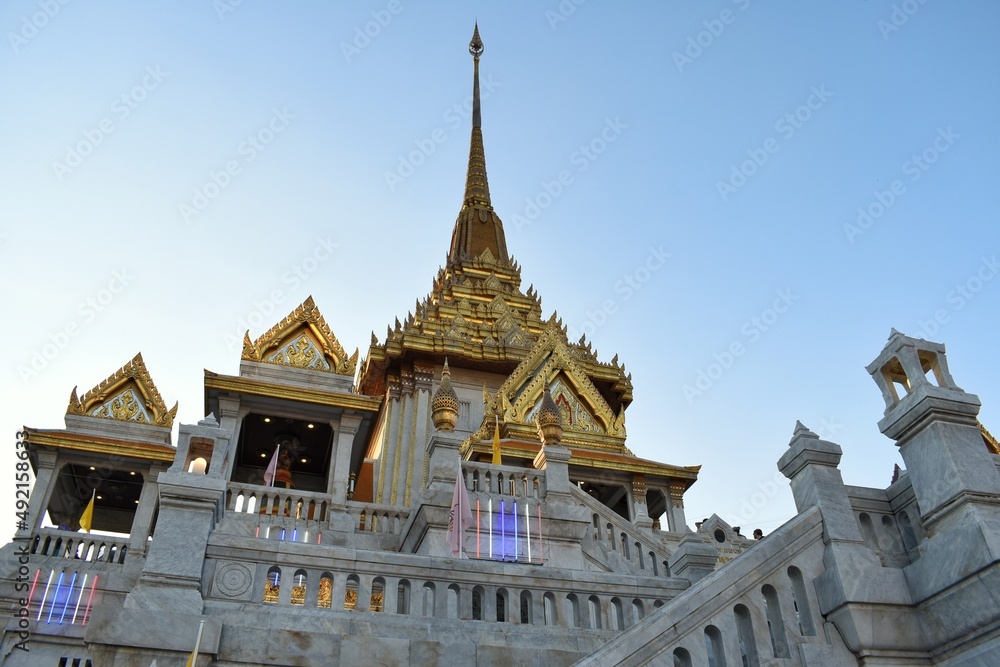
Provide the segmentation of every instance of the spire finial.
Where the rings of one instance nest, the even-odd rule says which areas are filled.
[[[484,46],[478,31],[478,22],[476,22],[473,36],[469,46],[469,52],[477,59],[480,57],[484,50]]]
[[[476,24],[468,49],[474,60],[472,126],[468,167],[462,209],[453,232],[451,246],[448,257],[449,263],[478,258],[488,249],[494,260],[504,266],[510,266],[502,223],[492,208],[486,168],[482,131],[479,74],[479,59],[485,49]]]

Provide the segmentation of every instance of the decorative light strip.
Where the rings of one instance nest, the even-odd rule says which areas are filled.
[[[75,584],[77,576],[77,572],[73,572],[71,580],[69,585],[69,589],[64,602],[62,611],[60,615],[59,622],[60,625],[63,624],[66,613],[72,594]]]
[[[79,571],[59,570],[56,578],[57,571],[53,569],[49,573],[36,616],[36,622],[40,622],[44,613],[46,617],[45,623],[65,624],[67,615],[70,615],[69,623],[75,626],[89,578],[89,573],[84,573],[78,588],[76,583],[80,577]],[[95,575],[91,584],[81,624],[85,625],[89,616],[99,576]],[[36,572],[28,597],[28,604],[30,604],[42,572],[40,567]],[[52,580],[57,580],[53,591]],[[72,605],[73,609],[71,616],[69,610]],[[72,600],[75,594],[77,600]],[[48,596],[52,590],[52,597]]]
[[[65,571],[60,571],[55,592],[53,596],[53,600],[50,606],[46,622],[47,624],[51,623],[52,615],[55,609],[64,578]]]
[[[89,574],[85,573],[80,589],[75,607],[73,616],[71,620],[71,624],[75,624],[75,623],[86,585]]]
[[[88,597],[88,601],[85,610],[84,616],[82,620],[82,625],[86,625],[87,620],[91,609],[92,600],[96,587],[98,580],[98,575],[95,574]]]
[[[41,618],[47,598],[50,586],[55,573],[52,569],[48,578],[43,594],[42,600],[40,605],[38,614],[36,618],[36,622],[39,622]]]

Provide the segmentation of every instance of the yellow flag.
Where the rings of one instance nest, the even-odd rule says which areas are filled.
[[[498,417],[495,426],[495,431],[492,444],[492,464],[497,465],[502,465],[499,430],[498,423]]]
[[[93,518],[95,499],[93,493],[92,496],[79,520],[80,528],[89,533],[91,531]]]
[[[190,654],[185,667],[193,667],[197,664],[204,627],[204,621],[202,620],[199,625],[199,628],[194,649],[191,654]]]

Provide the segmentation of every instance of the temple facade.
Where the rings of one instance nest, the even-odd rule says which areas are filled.
[[[602,362],[585,339],[571,341],[556,315],[545,316],[534,287],[522,288],[520,267],[509,254],[502,221],[490,202],[477,71],[484,48],[477,27],[470,45],[474,68],[471,144],[464,196],[446,259],[425,296],[362,355],[347,353],[311,297],[268,331],[245,339],[237,376],[204,371],[205,419],[173,429],[177,406],[168,409],[139,355],[82,396],[72,389],[63,429],[25,428],[17,449],[34,473],[34,487],[18,533],[0,556],[0,595],[8,616],[0,646],[1,664],[70,667],[220,665],[665,665],[675,667],[921,665],[996,667],[1000,657],[1000,443],[978,422],[979,399],[959,388],[950,374],[944,346],[894,331],[868,370],[887,403],[879,428],[898,446],[906,466],[886,489],[849,487],[839,475],[840,448],[798,423],[777,465],[791,485],[798,514],[768,536],[751,540],[715,515],[692,530],[684,513],[684,496],[700,469],[637,458],[626,445],[626,410],[633,399],[631,378],[616,356]]]

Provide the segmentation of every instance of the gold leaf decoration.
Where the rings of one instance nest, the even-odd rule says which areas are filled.
[[[168,410],[149,374],[140,353],[120,369],[79,398],[76,386],[72,390],[66,414],[95,417],[118,421],[148,424],[171,428],[178,408],[177,404]]]
[[[254,341],[250,340],[249,333],[245,334],[242,355],[243,360],[262,362],[328,372],[345,375],[354,375],[359,355],[358,349],[349,357],[314,303],[310,295],[304,302],[269,330]]]

